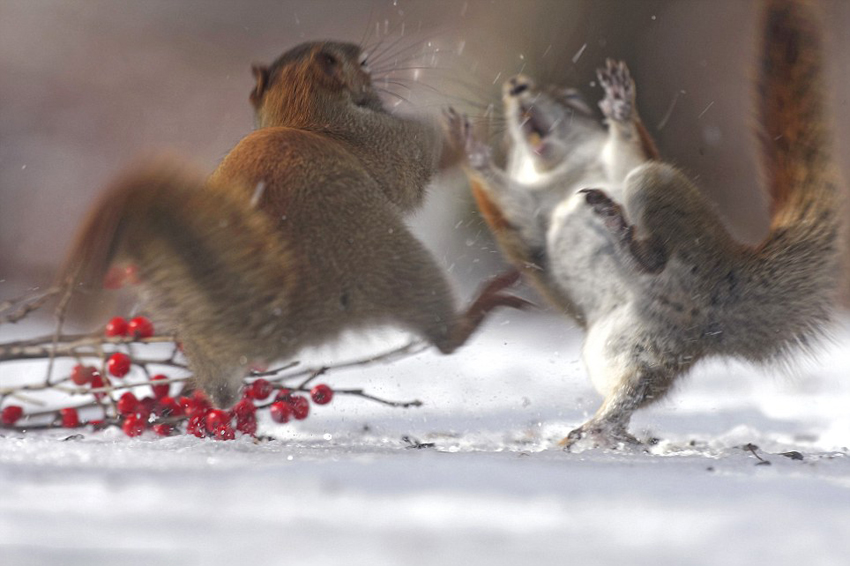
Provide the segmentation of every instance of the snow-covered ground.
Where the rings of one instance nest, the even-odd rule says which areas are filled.
[[[388,365],[329,373],[325,381],[335,386],[361,386],[386,398],[424,400],[420,409],[393,409],[358,399],[340,397],[296,425],[262,425],[277,440],[218,442],[186,436],[127,438],[118,431],[84,432],[81,439],[64,441],[68,432],[4,433],[0,441],[0,565],[316,564],[344,565],[657,564],[788,564],[847,565],[850,561],[850,326],[845,322],[823,354],[791,376],[729,362],[704,363],[669,399],[635,417],[633,431],[662,440],[647,450],[562,452],[555,443],[596,408],[599,400],[584,376],[578,356],[579,333],[561,318],[514,313],[495,317],[467,348],[449,358],[427,353]],[[399,337],[386,333],[357,347],[380,351]],[[434,446],[414,450],[405,436]],[[14,378],[8,367],[0,366],[0,382]],[[334,354],[349,358],[352,345]],[[802,461],[780,454],[799,451]],[[742,447],[756,444],[756,454]]]

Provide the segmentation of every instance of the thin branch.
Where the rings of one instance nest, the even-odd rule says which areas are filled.
[[[0,319],[0,323],[4,322],[15,323],[25,317],[30,313],[40,308],[61,291],[61,287],[51,287],[44,291],[31,294],[0,302],[0,313],[6,312],[17,305],[18,309],[8,314],[4,314]]]
[[[419,407],[423,405],[422,401],[416,400],[404,402],[396,401],[392,401],[377,397],[373,395],[365,393],[364,389],[340,389],[338,390],[334,390],[334,394],[343,394],[357,396],[372,401],[389,406],[402,408]]]
[[[54,350],[53,343],[53,336],[48,336],[0,344],[0,362],[14,360],[48,358],[51,354],[57,357],[66,357],[91,356],[96,354],[77,351],[82,348],[98,348],[105,344],[120,345],[134,343],[148,344],[170,342],[174,341],[174,337],[165,335],[141,339],[137,339],[118,337],[105,337],[100,333],[89,333],[91,334],[60,335]]]

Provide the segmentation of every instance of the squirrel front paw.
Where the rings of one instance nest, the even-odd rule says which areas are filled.
[[[635,237],[635,229],[633,225],[629,224],[624,214],[623,207],[614,201],[603,191],[599,189],[583,189],[578,192],[585,194],[586,201],[600,218],[613,237],[618,249],[625,255],[640,272],[652,274],[657,274],[663,270],[667,263],[668,255],[663,242],[654,237],[639,239]]]
[[[587,188],[579,190],[579,193],[585,194],[585,199],[588,205],[590,205],[594,213],[599,216],[606,228],[611,232],[615,239],[621,242],[627,242],[631,240],[633,229],[626,219],[621,205],[612,200],[605,192],[600,189],[595,189]]]
[[[597,70],[597,77],[605,93],[604,98],[599,102],[599,106],[606,118],[619,122],[629,122],[632,118],[635,95],[635,85],[628,68],[624,62],[607,59],[605,67]]]
[[[466,154],[470,167],[480,171],[486,170],[492,167],[491,149],[487,145],[474,137],[471,124],[467,116],[459,113],[450,107],[444,113],[445,126],[448,138],[453,146],[461,149]]]

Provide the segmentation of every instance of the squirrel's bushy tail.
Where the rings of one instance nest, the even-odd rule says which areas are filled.
[[[143,164],[124,174],[102,194],[79,233],[60,275],[59,284],[97,293],[110,266],[116,259],[133,264],[137,269],[146,303],[156,317],[177,330],[181,339],[194,341],[196,350],[211,356],[225,346],[209,343],[207,335],[220,336],[245,350],[244,355],[249,356],[269,346],[262,341],[275,331],[266,327],[270,318],[283,321],[288,310],[287,297],[293,282],[289,250],[267,216],[254,208],[249,187],[243,191],[218,186],[174,160],[158,159]],[[213,324],[217,333],[207,332]]]
[[[837,172],[832,156],[832,144],[827,111],[821,32],[814,8],[803,0],[765,0],[763,40],[758,68],[757,99],[764,178],[771,202],[771,225],[769,235],[756,252],[755,271],[751,274],[759,283],[759,292],[752,299],[754,303],[771,303],[770,313],[782,311],[773,321],[764,321],[775,327],[778,349],[768,348],[766,355],[779,354],[796,344],[807,345],[809,338],[820,333],[834,306],[839,273],[839,228],[840,208]]]
[[[771,202],[772,228],[779,229],[822,220],[836,212],[837,197],[835,167],[832,161],[831,137],[826,109],[821,30],[817,24],[813,7],[804,0],[766,0],[763,45],[758,71],[757,98],[764,172]]]
[[[256,210],[249,197],[250,190],[239,191],[217,186],[175,159],[157,158],[133,167],[123,174],[100,196],[78,234],[60,274],[59,283],[99,289],[110,265],[119,255],[124,260],[137,263],[143,283],[158,285],[157,272],[175,273],[181,265],[188,284],[185,288],[196,288],[211,295],[221,291],[222,280],[243,273],[257,275],[255,271],[265,269],[280,289],[280,264],[286,261],[287,251],[267,217]]]

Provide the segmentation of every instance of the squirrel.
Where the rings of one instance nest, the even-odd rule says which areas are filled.
[[[511,146],[506,172],[494,167],[488,147],[473,137],[467,121],[455,125],[454,136],[466,143],[471,186],[484,216],[509,259],[553,302],[586,330],[581,355],[594,387],[605,398],[595,415],[560,442],[567,449],[579,441],[610,448],[639,443],[627,430],[633,412],[666,396],[672,385],[701,359],[730,355],[752,362],[773,363],[786,361],[797,349],[811,349],[829,326],[839,282],[840,198],[825,104],[820,31],[811,5],[791,0],[766,0],[755,97],[763,175],[771,206],[771,224],[767,237],[755,247],[733,240],[712,204],[682,172],[660,160],[654,144],[642,126],[635,106],[635,87],[625,64],[610,62],[598,74],[606,95],[599,105],[609,126],[607,133],[573,94],[541,89],[523,75],[509,80],[504,86],[504,104]]]
[[[454,134],[467,148],[470,187],[477,205],[504,254],[544,298],[580,323],[584,323],[583,309],[576,305],[570,293],[563,292],[550,265],[547,269],[547,233],[553,213],[566,198],[582,187],[620,185],[630,170],[647,161],[659,159],[658,149],[642,122],[634,105],[635,87],[625,64],[607,60],[606,68],[598,70],[598,77],[606,96],[600,104],[608,120],[608,131],[604,129],[582,97],[575,89],[536,85],[530,77],[520,74],[503,83],[502,96],[510,145],[505,172],[497,169],[491,157],[490,148],[474,139],[468,122],[455,122]],[[586,269],[573,270],[572,277],[582,277]]]
[[[437,262],[403,222],[403,216],[422,204],[426,186],[437,171],[459,163],[463,150],[435,123],[393,115],[386,110],[372,84],[365,57],[357,45],[330,41],[304,43],[285,52],[269,66],[254,65],[255,85],[250,95],[258,128],[243,138],[223,159],[209,178],[191,170],[175,158],[153,160],[125,173],[104,192],[84,222],[58,279],[69,292],[85,290],[96,294],[109,267],[123,261],[134,265],[139,275],[144,308],[174,328],[196,382],[218,407],[226,408],[236,401],[249,366],[292,356],[302,348],[325,343],[347,330],[388,322],[415,333],[447,355],[464,343],[494,307],[524,308],[529,302],[501,291],[520,278],[514,271],[492,279],[465,311],[458,312],[449,282]],[[449,111],[449,123],[460,117]]]

